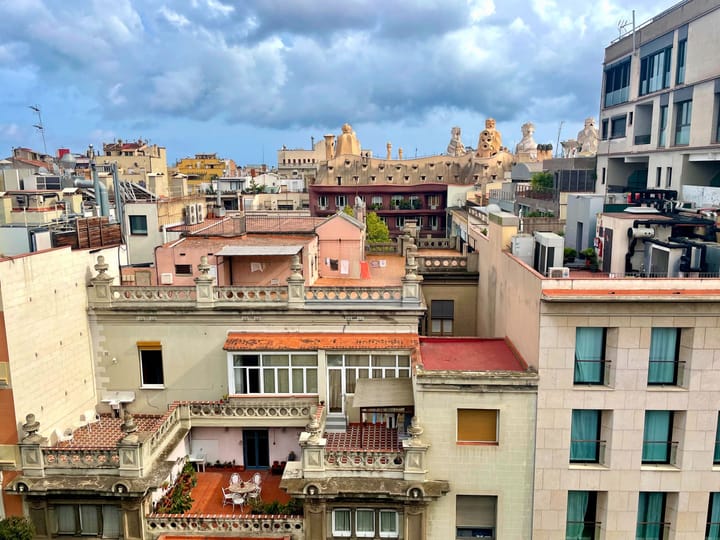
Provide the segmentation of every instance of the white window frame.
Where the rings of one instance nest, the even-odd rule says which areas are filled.
[[[399,529],[398,524],[399,520],[398,516],[398,512],[394,510],[384,509],[379,510],[379,536],[382,538],[395,538],[399,537]],[[388,532],[382,532],[382,514],[389,514],[393,515],[394,519],[394,531]]]
[[[137,346],[139,363],[141,388],[146,389],[165,389],[164,360],[162,345],[144,345],[140,342]],[[162,379],[161,383],[153,382],[151,383],[145,382],[143,373],[144,371],[144,362],[143,352],[159,351],[160,355],[160,363]]]
[[[429,216],[429,226],[431,230],[438,230],[439,226],[439,221],[438,216],[431,215],[433,216]]]
[[[326,209],[328,206],[328,199],[327,195],[320,195],[318,198],[318,207],[321,209]]]
[[[319,391],[312,392],[308,391],[308,372],[315,370],[315,384],[319,386],[318,377],[318,355],[316,351],[266,351],[262,352],[250,351],[236,351],[228,354],[228,384],[229,394],[256,395],[262,394],[283,395],[317,395]],[[244,375],[246,388],[249,388],[249,374],[251,370],[258,372],[259,392],[239,392],[235,382],[235,369],[245,371]],[[263,356],[271,356],[284,355],[288,356],[288,366],[275,366],[263,365]],[[235,366],[235,358],[243,356],[257,356],[259,360],[258,366]],[[277,392],[279,379],[278,374],[279,369],[286,369],[288,373],[288,392]],[[316,365],[294,365],[292,360],[296,357],[306,357],[311,356],[315,358]],[[265,372],[273,372],[273,392],[265,392]],[[297,370],[301,370],[303,375],[302,380],[302,388],[295,388],[293,374]]]
[[[335,199],[336,207],[336,208],[341,210],[345,208],[348,204],[347,203],[348,200],[346,195],[336,195]]]
[[[352,514],[351,509],[347,508],[338,508],[332,510],[332,533],[334,537],[351,537],[352,519]],[[336,512],[347,512],[348,516],[348,526],[351,527],[347,530],[337,530],[336,525]]]
[[[355,512],[355,531],[356,537],[371,538],[375,538],[375,526],[376,514],[374,509],[368,508],[356,508],[354,514]],[[361,512],[369,512],[372,516],[372,531],[360,531],[358,525],[358,517]]]

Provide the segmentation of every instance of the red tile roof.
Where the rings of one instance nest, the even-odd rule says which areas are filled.
[[[54,446],[58,448],[91,448],[95,449],[108,448],[116,448],[118,441],[125,436],[120,427],[123,422],[123,418],[116,418],[112,415],[102,414],[99,421],[74,430],[72,440],[59,442]],[[137,434],[154,433],[160,426],[165,419],[167,415],[146,415],[138,414],[132,416],[138,428]]]
[[[415,349],[418,344],[418,336],[414,334],[355,334],[333,333],[299,333],[295,334],[265,333],[229,333],[224,346],[224,350],[233,351],[262,350],[266,351],[281,350],[295,351],[324,349],[328,350],[363,349],[377,350],[398,349]]]
[[[527,371],[527,366],[524,361],[509,343],[501,339],[459,338],[420,337],[420,362],[426,371]]]
[[[353,423],[348,426],[346,431],[339,433],[330,432],[323,435],[327,439],[326,450],[330,451],[345,450],[363,450],[387,452],[398,452],[402,450],[401,442],[398,439],[398,434],[397,429],[391,429],[382,424],[367,424]]]

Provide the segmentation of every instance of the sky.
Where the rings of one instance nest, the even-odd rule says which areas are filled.
[[[239,164],[276,163],[278,148],[307,148],[327,133],[340,134],[343,123],[351,123],[364,149],[384,158],[388,141],[408,157],[445,153],[452,126],[460,126],[464,144],[475,148],[487,117],[495,118],[505,145],[511,148],[522,138],[521,125],[529,120],[536,125],[535,141],[557,145],[557,140],[575,138],[586,117],[598,117],[604,48],[619,35],[618,25],[633,19],[639,24],[675,4],[670,0],[487,0],[240,0],[0,0],[0,158],[8,157],[18,145],[43,151],[43,132],[49,154],[62,147],[83,153],[90,144],[141,138],[167,148],[169,165],[196,153],[216,153]]]

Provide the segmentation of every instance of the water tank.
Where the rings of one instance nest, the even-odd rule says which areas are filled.
[[[511,246],[511,251],[513,255],[528,265],[532,265],[533,261],[533,256],[534,240],[532,236],[528,234],[519,234],[512,237]]]

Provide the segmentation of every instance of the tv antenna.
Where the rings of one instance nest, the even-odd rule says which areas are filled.
[[[558,152],[559,152],[560,145],[560,141],[561,133],[564,122],[565,121],[560,121],[558,129],[557,140],[555,152],[555,157],[559,156]]]
[[[45,137],[44,126],[42,121],[41,110],[39,105],[31,105],[27,106],[36,113],[38,117],[38,123],[32,126],[37,129],[40,133],[42,138],[44,154],[47,155],[47,150]]]
[[[631,22],[626,19],[622,18],[618,20],[617,25],[619,36],[617,37],[621,37],[627,33],[625,30],[627,27],[631,25]]]

